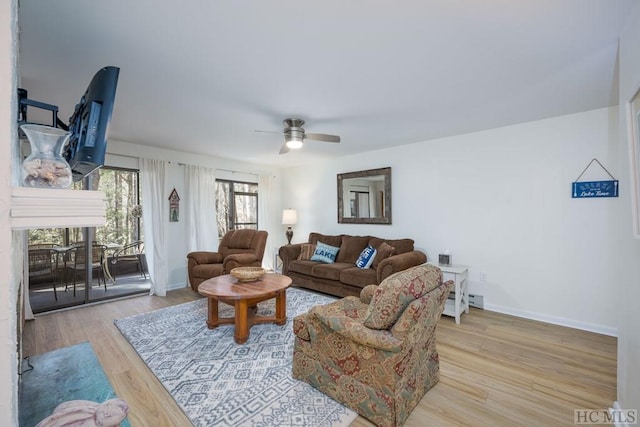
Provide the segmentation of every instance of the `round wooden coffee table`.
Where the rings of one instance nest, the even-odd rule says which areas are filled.
[[[286,324],[286,289],[293,283],[290,277],[273,273],[267,273],[261,279],[251,282],[240,282],[230,275],[218,276],[207,280],[200,284],[197,292],[208,298],[208,313],[207,326],[211,329],[223,324],[235,324],[234,338],[236,343],[241,344],[247,341],[249,334],[249,328],[255,324],[272,322],[281,325]],[[255,316],[257,304],[275,297],[275,316]],[[235,311],[235,318],[218,318],[218,307],[219,301],[233,306]]]

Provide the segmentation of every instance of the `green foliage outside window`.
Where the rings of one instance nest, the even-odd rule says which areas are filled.
[[[92,174],[90,181],[91,189],[104,191],[106,200],[106,225],[89,231],[95,230],[94,241],[104,244],[124,244],[139,240],[143,240],[141,210],[139,195],[139,179],[137,170],[102,167]],[[46,243],[51,243],[63,246],[69,245],[84,240],[82,228],[56,228],[54,229],[40,229],[30,230],[28,234],[29,244]],[[85,181],[74,183],[74,189],[81,190]]]
[[[218,233],[220,240],[229,230],[238,229],[258,229],[258,183],[239,182],[222,180],[216,180],[216,208]]]
[[[140,212],[138,171],[132,170],[102,168],[100,175],[98,189],[104,192],[107,200],[106,212],[107,222],[105,226],[96,229],[96,240],[102,243],[113,243],[124,244],[141,239],[141,219]]]

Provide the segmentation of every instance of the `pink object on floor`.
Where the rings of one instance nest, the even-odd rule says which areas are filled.
[[[121,399],[111,399],[101,403],[83,400],[75,400],[64,402],[57,406],[51,415],[39,422],[36,427],[69,427],[73,426],[92,427],[114,427],[119,425],[127,416],[129,408],[126,402]]]

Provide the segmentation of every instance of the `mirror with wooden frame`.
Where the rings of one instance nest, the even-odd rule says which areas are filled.
[[[391,224],[391,167],[338,174],[337,179],[338,214],[338,223],[379,224]]]

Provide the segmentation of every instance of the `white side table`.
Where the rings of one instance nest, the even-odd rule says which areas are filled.
[[[279,255],[279,247],[276,247],[274,251],[274,262],[273,264],[274,272],[280,274],[282,271],[282,261]]]
[[[469,267],[465,265],[459,265],[443,266],[430,262],[429,264],[439,267],[443,273],[443,282],[450,280],[454,281],[454,299],[447,299],[443,314],[455,317],[456,324],[460,324],[460,317],[463,312],[469,313],[468,273]]]

